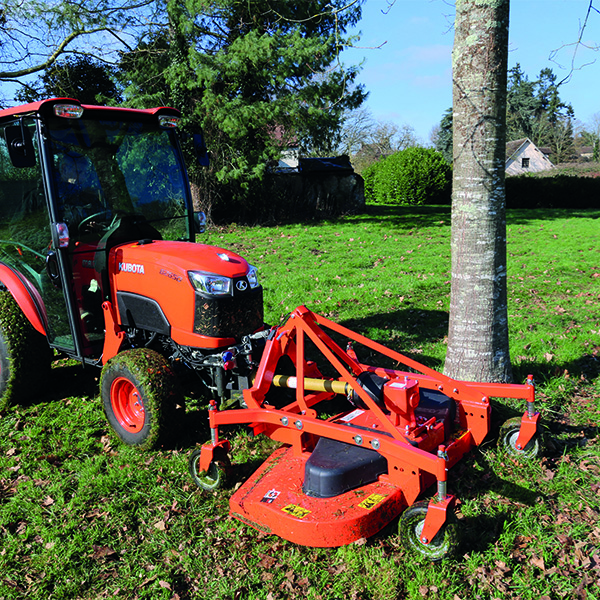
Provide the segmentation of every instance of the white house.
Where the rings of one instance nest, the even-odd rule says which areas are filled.
[[[525,138],[507,143],[506,150],[506,175],[519,175],[530,172],[537,172],[551,169],[555,166],[547,157],[543,151],[538,148],[529,138]]]

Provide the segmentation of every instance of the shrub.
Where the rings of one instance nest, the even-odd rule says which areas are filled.
[[[450,204],[451,174],[451,167],[445,160],[440,152],[429,148],[411,147],[389,156],[365,169],[363,176],[365,183],[365,198],[368,203],[377,204],[419,205],[424,204]]]

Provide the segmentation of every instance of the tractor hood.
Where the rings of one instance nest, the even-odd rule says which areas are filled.
[[[166,277],[177,275],[187,278],[187,273],[198,271],[234,278],[246,275],[249,267],[248,262],[240,256],[226,249],[208,245],[186,242],[144,240],[119,246],[114,250],[117,263],[114,272],[118,274],[124,273],[145,274],[158,274]]]
[[[120,322],[133,327],[141,327],[170,335],[178,344],[201,347],[219,347],[232,343],[242,335],[247,335],[262,327],[262,288],[258,285],[256,269],[240,256],[223,248],[196,243],[153,240],[143,240],[120,245],[110,250],[108,265],[112,298],[120,313]]]

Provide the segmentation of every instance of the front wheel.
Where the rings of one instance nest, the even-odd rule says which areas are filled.
[[[189,461],[189,471],[195,484],[205,491],[214,491],[225,486],[227,475],[227,470],[229,466],[229,460],[227,456],[219,458],[214,458],[211,462],[207,471],[200,471],[199,468],[202,449],[198,447],[191,455]]]
[[[518,440],[521,424],[521,417],[517,417],[507,420],[500,429],[499,438],[499,445],[510,455],[517,457],[528,459],[533,459],[539,456],[542,452],[543,447],[542,438],[539,432],[535,435],[525,447],[521,449],[517,448],[517,438]]]
[[[455,553],[458,545],[457,525],[453,522],[445,523],[432,541],[428,544],[421,543],[421,537],[429,504],[427,500],[417,502],[407,508],[401,516],[399,523],[399,533],[403,544],[407,550],[420,555],[432,561],[437,562]]]
[[[176,379],[166,359],[157,352],[145,348],[125,351],[110,359],[103,368],[100,385],[103,407],[109,423],[114,432],[123,443],[145,449],[155,448],[167,432],[169,418],[174,412],[179,396]]]

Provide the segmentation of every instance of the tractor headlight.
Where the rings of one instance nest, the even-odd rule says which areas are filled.
[[[259,284],[258,279],[258,273],[257,268],[251,265],[249,265],[248,273],[247,274],[247,278],[249,285],[251,289],[257,288]]]
[[[215,296],[231,295],[232,285],[232,280],[227,277],[211,274],[199,272],[189,272],[189,278],[193,286],[200,292],[208,295]]]

